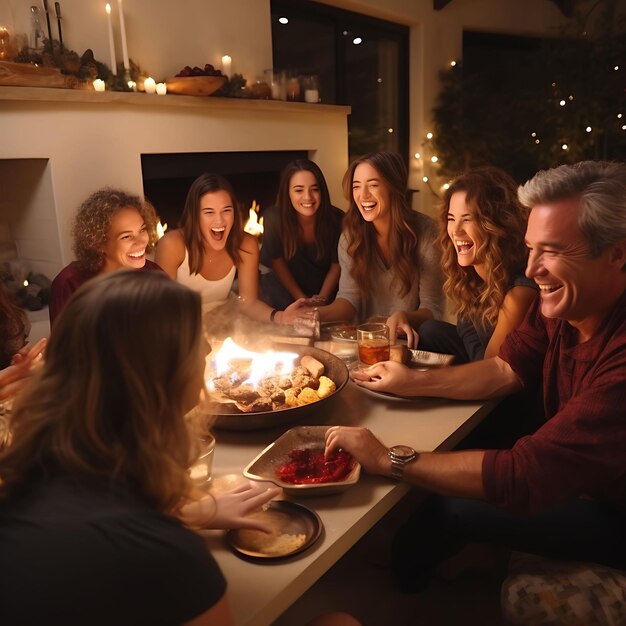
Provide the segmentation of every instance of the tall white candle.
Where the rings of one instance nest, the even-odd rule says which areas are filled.
[[[122,0],[117,0],[120,19],[120,26],[122,46],[123,62],[125,70],[129,70],[130,68],[128,52],[123,9]]]
[[[116,60],[114,43],[113,34],[111,16],[111,7],[108,2],[105,7],[107,15],[108,29],[108,33],[110,53],[110,58],[111,68],[113,75],[117,75]]]
[[[223,55],[221,60],[222,62],[222,73],[226,76],[230,77],[231,73],[231,66],[232,60],[231,56],[227,55]]]

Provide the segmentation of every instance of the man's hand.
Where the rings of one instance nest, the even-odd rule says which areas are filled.
[[[327,430],[326,435],[325,456],[341,449],[352,455],[368,473],[390,476],[391,467],[390,460],[387,454],[387,449],[367,428],[355,427],[333,426]]]
[[[364,368],[358,368],[351,371],[351,376],[355,383],[363,387],[376,391],[391,393],[406,397],[419,396],[419,391],[418,378],[419,372],[411,370],[407,367],[399,363],[390,361],[386,361]]]

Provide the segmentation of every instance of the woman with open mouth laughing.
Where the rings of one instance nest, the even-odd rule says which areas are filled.
[[[344,219],[338,251],[341,273],[337,297],[332,304],[319,308],[321,321],[350,320],[363,320],[373,316],[389,316],[398,311],[406,312],[401,321],[394,325],[392,338],[397,329],[407,335],[409,347],[414,345],[414,329],[426,320],[440,317],[443,309],[442,282],[439,251],[435,244],[437,232],[435,223],[427,216],[411,209],[407,200],[407,169],[401,155],[389,152],[378,152],[365,155],[352,163],[344,177],[344,192],[351,205]]]
[[[444,288],[446,294],[457,307],[457,326],[440,321],[428,321],[421,326],[419,332],[419,347],[426,350],[455,354],[457,363],[479,360],[496,355],[505,337],[520,324],[537,293],[537,285],[523,275],[528,254],[524,242],[527,212],[517,198],[517,185],[509,175],[496,167],[482,167],[469,171],[455,180],[446,192],[439,215],[440,229],[439,242],[443,249],[443,266],[446,277]]]
[[[198,177],[192,184],[189,190],[182,215],[180,228],[166,233],[159,242],[156,251],[156,261],[170,277],[201,294],[203,315],[225,304],[229,300],[236,276],[243,313],[257,320],[289,324],[298,316],[295,304],[283,311],[274,310],[258,298],[259,247],[255,238],[244,231],[241,214],[232,186],[224,177],[213,173],[207,173]]]
[[[156,231],[157,217],[151,204],[138,197],[119,190],[106,187],[94,193],[85,200],[79,209],[72,228],[73,248],[76,260],[64,268],[55,278],[52,284],[49,308],[50,321],[52,325],[70,297],[80,286],[95,276],[120,269],[161,270],[159,266],[145,257],[151,251],[157,239]]]

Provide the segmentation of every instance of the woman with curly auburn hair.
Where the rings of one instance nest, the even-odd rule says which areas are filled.
[[[101,275],[77,290],[68,303],[49,341],[45,364],[13,406],[11,444],[0,452],[0,568],[11,573],[0,586],[3,623],[16,624],[108,625],[113,624],[232,624],[224,577],[202,538],[191,529],[231,527],[269,529],[249,514],[280,494],[280,489],[255,483],[212,497],[201,491],[196,496],[188,468],[194,461],[197,430],[186,416],[198,402],[204,383],[205,360],[209,347],[203,337],[199,295],[169,279],[164,273],[124,270]]]
[[[76,259],[62,270],[55,278],[52,284],[49,312],[52,325],[69,298],[78,287],[97,275],[124,268],[147,270],[161,270],[159,266],[146,258],[146,254],[152,251],[157,239],[156,230],[157,219],[154,209],[150,203],[120,190],[105,187],[90,195],[79,208],[72,227],[73,249]]]
[[[181,218],[181,228],[168,232],[159,242],[156,251],[156,261],[171,278],[200,293],[202,297],[203,312],[207,313],[228,301],[236,276],[243,312],[257,320],[288,324],[295,320],[297,305],[293,305],[284,310],[273,309],[258,298],[259,284],[259,246],[255,238],[244,231],[241,212],[233,189],[228,180],[216,173],[205,173],[198,177],[190,187]]]
[[[442,312],[443,300],[441,288],[442,280],[439,254],[434,242],[436,235],[436,226],[430,218],[411,209],[407,201],[407,169],[399,153],[378,152],[368,154],[354,161],[344,176],[343,184],[346,197],[351,203],[343,222],[343,229],[338,248],[341,275],[337,297],[332,304],[319,308],[321,321],[366,319],[372,316],[389,316],[398,311],[405,311],[402,321],[393,325],[392,338],[398,328],[407,334],[410,347],[413,342],[413,329],[427,319],[438,318]]]
[[[430,321],[420,326],[419,345],[421,349],[443,352],[456,355],[456,362],[474,361],[496,355],[505,337],[520,324],[537,293],[536,283],[524,277],[527,255],[524,239],[528,212],[518,200],[516,183],[507,173],[495,167],[487,166],[471,170],[457,178],[446,192],[439,215],[440,229],[439,242],[443,250],[443,267],[446,278],[443,288],[457,310],[457,326],[439,321]]]

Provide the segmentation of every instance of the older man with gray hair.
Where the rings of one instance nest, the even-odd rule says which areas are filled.
[[[368,472],[396,477],[444,496],[437,499],[436,507],[417,513],[395,539],[395,573],[408,589],[433,570],[437,563],[470,542],[490,542],[513,549],[560,558],[596,562],[619,568],[626,567],[626,232],[626,165],[606,162],[583,162],[540,172],[518,190],[521,201],[531,209],[525,238],[529,253],[526,275],[537,283],[541,292],[522,325],[508,336],[496,357],[443,370],[415,371],[393,362],[380,363],[352,374],[356,382],[366,388],[407,396],[436,396],[464,400],[502,397],[518,390],[540,391],[543,399],[543,423],[534,434],[519,439],[511,449],[419,453],[406,446],[385,447],[371,432],[360,428],[332,427],[327,433],[327,450],[342,448],[352,453]],[[419,449],[419,442],[407,442]]]

